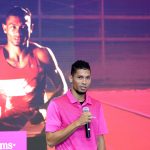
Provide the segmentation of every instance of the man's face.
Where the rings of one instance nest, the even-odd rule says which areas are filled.
[[[6,24],[3,24],[3,28],[4,32],[7,36],[7,39],[8,43],[9,43],[15,46],[21,46],[26,45],[28,40],[29,40],[31,32],[32,32],[31,21],[31,20],[30,16],[26,16],[23,18],[22,18],[15,16],[9,16],[6,21]]]
[[[73,89],[77,94],[85,94],[89,87],[91,83],[91,74],[90,70],[86,69],[78,69],[74,75],[73,76],[72,75],[70,79],[72,83]]]

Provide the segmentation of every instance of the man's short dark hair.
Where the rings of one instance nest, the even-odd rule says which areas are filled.
[[[9,16],[16,16],[21,18],[25,16],[30,16],[31,18],[31,13],[29,9],[28,8],[24,8],[19,6],[14,6],[14,7],[10,9],[6,15],[6,17],[5,22],[7,20]]]
[[[92,71],[91,70],[89,63],[83,60],[78,60],[72,64],[71,71],[71,75],[74,75],[78,69],[83,69]]]

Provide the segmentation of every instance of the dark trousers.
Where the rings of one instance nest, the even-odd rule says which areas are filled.
[[[27,138],[27,150],[47,150],[46,137],[45,135],[41,135],[36,137],[31,137]]]

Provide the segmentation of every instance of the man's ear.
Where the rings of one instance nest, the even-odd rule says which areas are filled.
[[[2,24],[2,28],[4,33],[6,34],[7,33],[6,29],[6,25],[4,24]]]
[[[70,75],[69,78],[70,83],[72,83],[72,75]]]

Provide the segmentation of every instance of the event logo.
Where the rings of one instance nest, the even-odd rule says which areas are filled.
[[[2,143],[0,143],[0,150],[11,150],[17,145],[15,143],[7,142],[6,143],[4,142]]]
[[[0,150],[27,150],[27,138],[26,131],[0,131]]]

